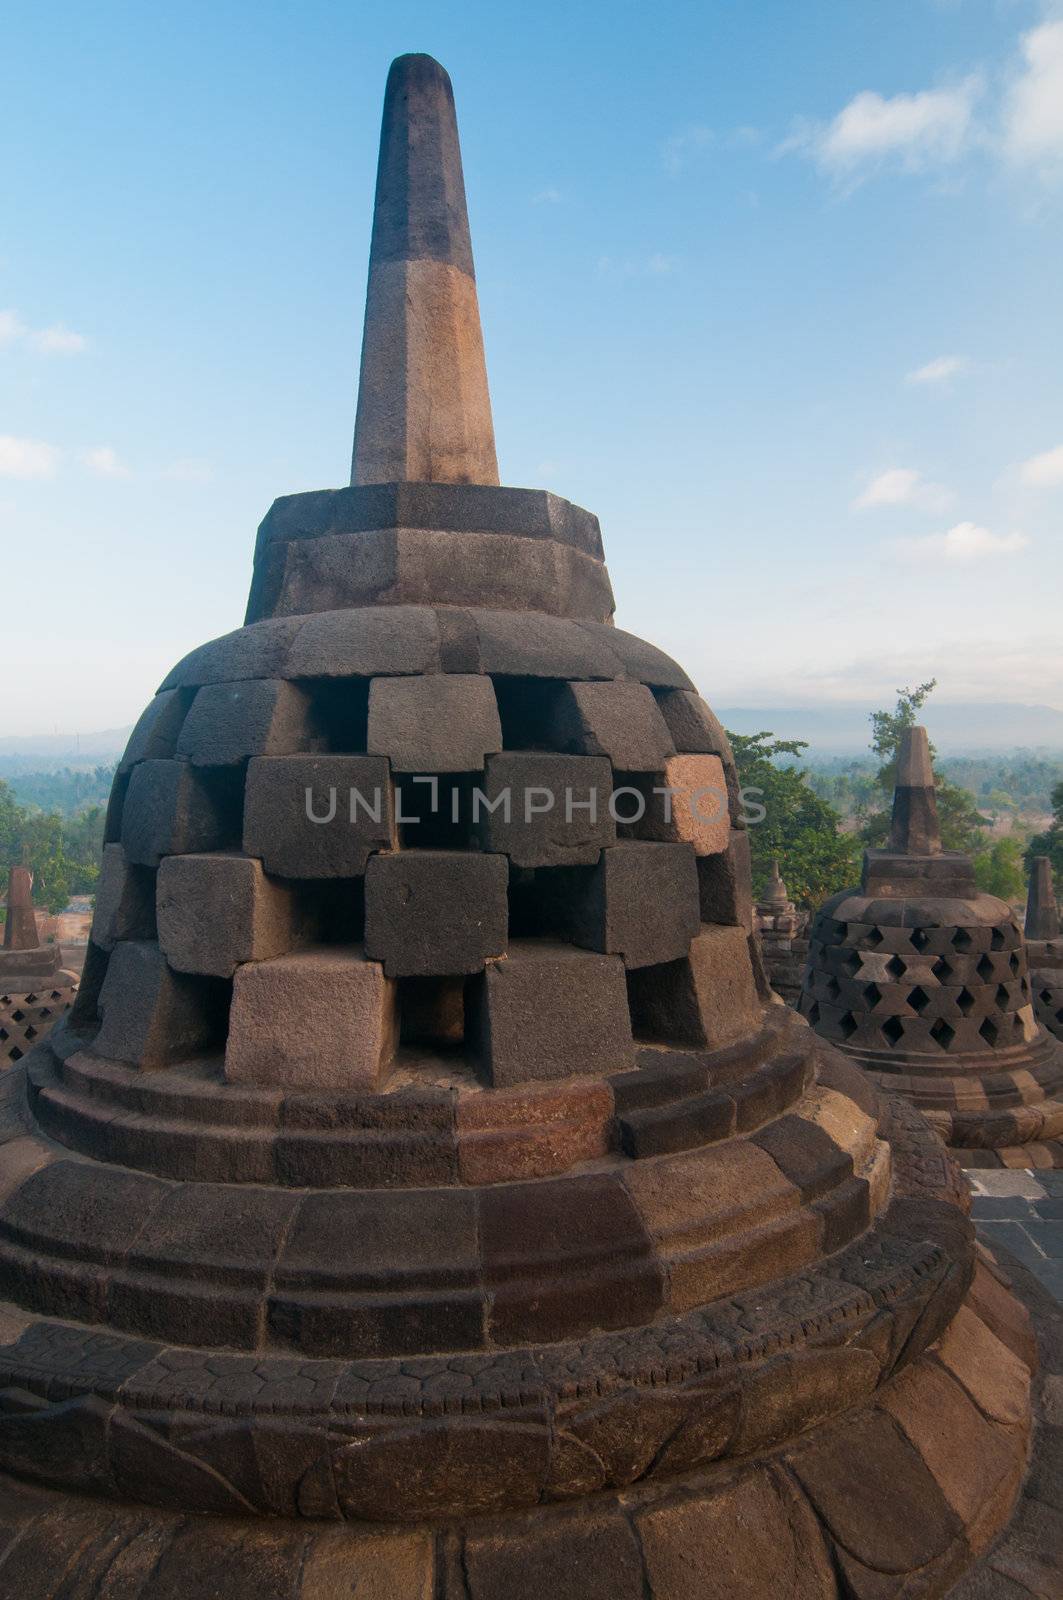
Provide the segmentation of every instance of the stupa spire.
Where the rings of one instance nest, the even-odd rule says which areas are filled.
[[[17,865],[10,867],[7,896],[7,908],[3,944],[4,950],[36,950],[39,946],[39,939],[32,901],[32,875],[26,867]]]
[[[1060,917],[1054,891],[1050,857],[1044,855],[1034,857],[1029,880],[1025,922],[1025,935],[1028,940],[1054,940],[1060,937]]]
[[[428,54],[409,54],[394,60],[387,79],[379,157],[351,484],[414,482],[498,484],[499,480],[452,84],[444,68]]]
[[[914,855],[939,855],[942,847],[929,742],[925,727],[914,725],[904,730],[899,750],[893,804],[889,850],[896,853]]]

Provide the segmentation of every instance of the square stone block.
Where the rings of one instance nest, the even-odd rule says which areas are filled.
[[[409,850],[371,856],[366,872],[366,953],[371,959],[383,961],[388,977],[461,975],[480,971],[487,960],[504,955],[508,936],[508,866],[503,856],[461,851]]]
[[[360,946],[315,948],[241,966],[235,975],[224,1073],[230,1082],[307,1089],[376,1089],[396,1047],[398,1034],[396,985],[386,978],[380,964],[366,959]]]
[[[260,861],[236,855],[206,854],[167,857],[161,862],[157,880],[156,899],[159,943],[172,969],[184,972],[230,978],[241,963],[264,960],[285,953],[291,945],[293,928],[293,898],[291,888],[267,878]]]
[[[489,757],[483,789],[489,806],[481,806],[481,836],[485,850],[504,853],[519,867],[528,869],[562,865],[594,865],[602,848],[616,843],[616,826],[609,808],[612,786],[611,765],[605,758],[556,755],[531,752],[507,752]]]
[[[218,766],[237,764],[251,756],[287,754],[314,748],[310,697],[305,689],[281,679],[258,679],[207,685],[198,690],[177,739],[176,754],[197,765]]]
[[[348,878],[362,875],[371,852],[392,847],[395,842],[394,806],[388,761],[378,756],[336,755],[293,755],[255,758],[249,763],[245,794],[243,844],[245,854],[260,857],[267,872],[291,879]]]
[[[622,680],[607,682],[571,682],[563,686],[553,708],[552,740],[560,749],[588,755],[608,756],[614,767],[622,771],[659,771],[675,752],[673,742],[650,689],[643,684]]]
[[[129,864],[155,867],[163,855],[214,852],[232,843],[240,804],[235,794],[225,793],[220,785],[183,760],[149,759],[133,767],[122,812],[121,841]]]
[[[476,996],[476,1026],[478,1050],[495,1087],[581,1075],[607,1075],[634,1068],[634,1052],[623,963],[618,957],[597,955],[558,943],[530,940],[512,942],[506,959],[488,963]]]
[[[483,676],[438,674],[421,677],[375,677],[370,686],[368,721],[368,751],[389,757],[393,772],[421,774],[482,771],[487,756],[502,749],[502,731],[491,679]]]
[[[108,952],[120,940],[154,939],[156,933],[153,878],[150,869],[129,864],[121,844],[106,844],[103,850],[91,935],[93,942]]]
[[[167,963],[158,944],[149,940],[118,943],[113,949],[97,1003],[102,1022],[92,1047],[98,1055],[151,1069],[187,1059],[215,1046],[225,1034],[225,987],[211,980],[198,979],[174,972]]]
[[[748,936],[744,927],[704,927],[692,942],[686,958],[630,974],[629,983],[632,1017],[636,1035],[656,1040],[711,1049],[727,1043],[752,1029],[762,1009],[751,961]]]
[[[726,849],[718,853],[699,857],[697,863],[701,922],[743,926],[748,931],[752,931],[753,915],[750,846],[748,831],[732,829]]]
[[[733,755],[725,729],[706,702],[696,693],[679,689],[659,690],[656,699],[678,753],[714,754],[733,764]]]
[[[627,827],[634,837],[667,842],[690,841],[699,857],[713,855],[726,850],[731,834],[727,786],[722,761],[715,755],[694,754],[669,757],[660,773],[641,780],[637,786],[646,809]],[[618,802],[619,814],[635,816],[638,809],[634,797],[624,795]]]
[[[602,851],[597,867],[590,872],[566,871],[558,886],[563,897],[561,915],[572,941],[589,949],[622,956],[626,967],[633,968],[671,961],[685,955],[700,926],[696,858],[690,843],[637,842],[623,842]]]
[[[133,729],[118,769],[123,773],[141,760],[169,758],[174,755],[178,736],[192,699],[192,691],[181,689],[161,690],[144,710]]]

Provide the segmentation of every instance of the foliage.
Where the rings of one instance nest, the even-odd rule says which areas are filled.
[[[1055,785],[1051,795],[1052,820],[1047,830],[1030,840],[1026,856],[1026,865],[1028,870],[1034,856],[1049,855],[1057,885],[1063,883],[1063,780]]]
[[[741,787],[765,812],[763,821],[749,823],[754,895],[761,893],[769,877],[772,860],[777,858],[791,897],[800,905],[814,906],[854,881],[858,873],[856,841],[839,830],[840,815],[811,789],[803,772],[794,764],[779,765],[779,757],[800,758],[807,745],[800,740],[776,740],[769,731],[746,736],[729,733]]]
[[[54,770],[32,771],[11,776],[7,780],[17,802],[28,807],[69,816],[96,805],[106,805],[115,769],[114,763],[89,769],[65,767]]]
[[[981,850],[974,857],[975,875],[979,888],[1006,901],[1015,901],[1022,898],[1025,888],[1022,840],[1014,835],[1005,835]]]
[[[65,820],[55,811],[47,812],[21,805],[7,783],[0,779],[0,864],[4,869],[11,864],[26,864],[34,875],[34,901],[53,914],[62,910],[73,894],[93,894],[99,872],[99,860],[102,850],[105,810],[98,804]]]

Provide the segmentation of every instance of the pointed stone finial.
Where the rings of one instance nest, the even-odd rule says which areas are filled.
[[[1054,891],[1051,862],[1047,855],[1040,855],[1033,858],[1029,881],[1025,921],[1025,936],[1027,940],[1054,940],[1060,937],[1060,917]]]
[[[925,727],[914,725],[904,730],[899,748],[889,844],[890,852],[913,855],[939,855],[942,849],[928,736]]]
[[[771,873],[761,903],[767,906],[784,908],[789,905],[789,898],[786,886],[781,877],[778,859],[773,859],[771,869]]]
[[[25,866],[11,866],[9,873],[6,916],[3,945],[4,950],[30,950],[39,948],[39,939],[32,901],[32,875]]]
[[[356,485],[410,481],[498,485],[499,480],[452,85],[446,71],[430,56],[411,53],[393,61],[386,86],[377,180],[351,484]]]

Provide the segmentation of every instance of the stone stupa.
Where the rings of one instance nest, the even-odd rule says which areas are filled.
[[[62,968],[59,945],[41,945],[32,899],[32,874],[25,866],[11,866],[9,873],[3,943],[0,949],[0,1069],[18,1061],[46,1035],[58,1019],[71,1005],[79,982],[75,974]]]
[[[929,744],[924,727],[906,729],[900,748],[890,838],[886,848],[865,851],[861,886],[828,899],[814,920],[800,1010],[818,1032],[870,1072],[881,1087],[908,1095],[966,1166],[1049,1166],[1063,1164],[1063,1049],[1035,1021],[1025,942],[1020,924],[1006,902],[978,890],[969,856],[942,848]]]
[[[1047,855],[1033,858],[1029,880],[1024,932],[1030,970],[1030,982],[1035,1015],[1039,1023],[1058,1039],[1063,1040],[1063,938],[1053,882],[1051,860]]]
[[[747,853],[727,738],[678,665],[616,627],[596,518],[550,493],[498,487],[451,83],[428,56],[393,64],[386,91],[352,487],[279,499],[260,528],[247,625],[182,660],[136,726],[113,787],[104,881],[83,985],[70,1020],[7,1079],[0,1140],[0,1580],[23,1600],[332,1600],[671,1600],[942,1596],[1008,1521],[1024,1473],[1030,1429],[1028,1341],[1018,1303],[977,1262],[958,1177],[930,1130],[756,986]]]
[[[797,1006],[803,979],[803,969],[809,946],[807,934],[809,913],[797,909],[781,876],[778,860],[773,860],[770,876],[763,892],[754,905],[754,927],[759,939],[765,967],[772,988],[786,1004]]]

